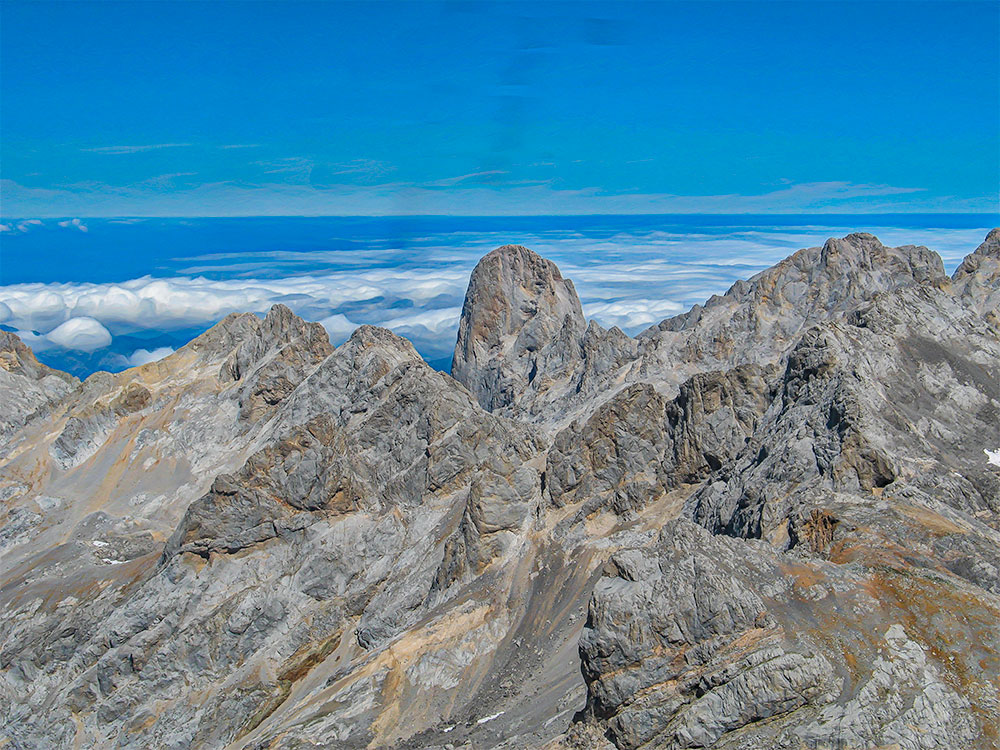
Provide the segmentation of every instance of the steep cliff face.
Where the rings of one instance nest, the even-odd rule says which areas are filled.
[[[816,324],[839,318],[880,293],[913,285],[939,286],[949,284],[939,257],[924,246],[886,247],[870,234],[858,233],[798,252],[780,263],[683,314],[664,321],[633,339],[616,329],[606,331],[592,322],[585,330],[575,294],[550,263],[519,246],[506,246],[485,257],[473,274],[463,311],[453,375],[475,393],[484,408],[549,426],[565,426],[570,420],[587,414],[608,397],[629,383],[653,383],[667,395],[674,395],[681,383],[697,373],[749,364],[764,365],[782,360],[805,329]],[[511,313],[511,304],[524,312]]]
[[[952,280],[956,291],[966,304],[988,318],[993,325],[1000,324],[1000,283],[1000,228],[992,230],[975,252],[966,257],[953,274]]]
[[[522,399],[527,391],[546,387],[548,381],[574,368],[581,357],[581,341],[585,328],[581,305],[571,281],[564,279],[555,265],[522,246],[508,245],[496,249],[484,257],[473,271],[464,304],[451,374],[469,388],[483,407],[490,411],[501,410]]]
[[[871,235],[855,235],[801,252],[716,298],[635,338],[585,322],[574,289],[552,263],[517,245],[488,254],[472,274],[451,377],[431,370],[405,339],[366,325],[335,350],[322,330],[278,305],[265,317],[234,315],[165,360],[114,375],[99,373],[81,383],[46,368],[11,334],[0,349],[0,501],[0,736],[16,747],[399,748],[740,748],[999,747],[1000,469],[988,459],[1000,446],[1000,326],[996,317],[998,230],[948,278],[926,248],[886,248]]]
[[[28,421],[62,398],[79,382],[75,377],[52,369],[38,362],[34,354],[15,334],[0,330],[0,449],[4,446],[8,438]]]

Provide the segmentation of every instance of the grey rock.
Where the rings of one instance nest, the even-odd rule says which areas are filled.
[[[20,339],[16,334],[6,331],[0,331],[0,448],[4,447],[8,437],[34,417],[43,417],[49,408],[71,391],[79,381],[71,375],[54,370],[38,362],[32,351]]]
[[[864,572],[827,564],[800,566],[767,547],[714,536],[682,519],[667,524],[653,549],[619,552],[611,558],[605,578],[596,587],[580,648],[589,699],[581,721],[602,727],[617,748],[762,747],[933,747],[984,742],[991,728],[991,719],[977,713],[942,672],[955,666],[956,655],[934,657],[914,639],[926,626],[890,624],[867,642],[856,636],[869,628],[872,606],[881,608],[880,617],[912,616],[912,602],[894,602]],[[927,631],[958,626],[963,614],[942,612]],[[977,635],[986,639],[976,646],[989,649],[998,637],[996,631]],[[937,589],[941,583],[922,577],[917,585]]]
[[[630,383],[654,383],[668,395],[694,374],[749,364],[767,365],[781,360],[808,326],[841,317],[882,292],[913,285],[949,285],[940,257],[926,248],[914,246],[886,247],[871,234],[857,233],[797,252],[784,261],[679,316],[664,321],[632,339],[617,329],[605,331],[592,322],[585,330],[575,293],[551,263],[518,246],[505,246],[486,256],[473,273],[464,305],[452,374],[473,391],[485,408],[557,429],[587,415],[610,396]]]
[[[678,395],[669,401],[650,384],[638,384],[627,387],[597,409],[584,423],[577,422],[557,434],[547,457],[547,479],[551,500],[558,505],[588,500],[582,512],[588,514],[600,506],[608,506],[619,514],[640,508],[664,493],[685,484],[697,484],[739,455],[774,395],[777,371],[750,364],[727,372],[712,372],[696,375],[681,385]]]
[[[1000,250],[1000,228],[992,230],[975,252],[966,257],[953,274],[952,279],[956,291],[970,307],[986,317],[996,327],[1000,327]]]
[[[491,252],[478,263],[472,274],[464,303],[451,374],[470,389],[484,408],[494,411],[514,404],[540,375],[544,379],[556,377],[580,359],[580,347],[585,325],[582,309],[572,282],[563,278],[555,264],[518,245],[506,245]]]
[[[714,299],[635,338],[585,322],[573,287],[551,263],[516,245],[486,256],[470,280],[451,377],[428,368],[407,340],[367,325],[334,350],[322,329],[277,306],[264,318],[235,314],[166,359],[114,375],[99,372],[82,383],[44,368],[13,338],[0,353],[0,394],[26,409],[3,419],[0,482],[0,736],[14,747],[396,748],[740,748],[997,747],[1000,671],[1000,473],[983,451],[1000,451],[1000,342],[995,314],[997,236],[995,231],[950,280],[926,248],[886,248],[871,235],[852,235],[800,253]]]

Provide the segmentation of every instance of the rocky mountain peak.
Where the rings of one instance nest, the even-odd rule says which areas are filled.
[[[360,326],[354,331],[349,339],[349,344],[360,350],[376,348],[384,348],[405,355],[409,358],[416,360],[420,358],[413,346],[408,340],[399,336],[388,329],[377,326],[365,324]]]
[[[521,245],[505,245],[494,250],[481,259],[472,273],[462,312],[451,374],[470,389],[484,408],[493,410],[510,405],[531,383],[539,369],[541,360],[569,358],[577,354],[585,328],[585,322],[580,302],[572,282],[563,278],[555,264]]]
[[[1000,228],[994,228],[987,235],[983,242],[975,251],[965,258],[956,270],[953,278],[968,274],[973,272],[977,269],[979,264],[985,259],[1000,260]]]
[[[833,276],[839,273],[850,274],[859,270],[898,274],[904,274],[919,282],[939,280],[945,277],[944,267],[940,257],[926,247],[910,245],[893,248],[884,245],[873,234],[860,232],[848,235],[841,239],[832,237],[824,244],[821,256],[823,267]]]
[[[166,359],[119,373],[95,373],[83,383],[43,367],[17,337],[0,334],[0,414],[18,415],[0,429],[0,735],[15,747],[418,748],[625,750],[648,748],[999,747],[995,731],[1000,703],[1000,477],[995,458],[1000,395],[1000,338],[991,319],[1000,233],[995,230],[949,283],[926,247],[884,247],[872,234],[852,234],[800,252],[638,339],[584,320],[575,291],[554,265],[519,245],[496,249],[472,273],[454,369],[471,391],[426,364],[408,341],[383,328],[363,326],[334,351],[323,329],[278,304],[265,315],[233,315]]]
[[[247,338],[259,331],[261,320],[252,313],[231,313],[207,331],[190,342],[184,348],[197,353],[205,359],[211,359],[227,353]]]
[[[79,384],[79,380],[71,375],[51,368],[39,362],[29,347],[25,345],[17,335],[11,332],[0,331],[0,392],[3,396],[0,400],[0,447],[4,444],[6,436],[24,424],[36,413],[63,397]]]
[[[1000,325],[1000,282],[1000,228],[994,228],[989,232],[984,241],[975,251],[966,257],[953,274],[952,280],[956,294],[965,299],[974,309],[996,325]]]
[[[15,333],[0,330],[0,369],[10,373],[16,373],[34,380],[40,380],[46,377],[54,376],[69,384],[74,385],[79,382],[74,376],[51,368],[39,362],[33,352]]]
[[[982,244],[977,249],[974,254],[984,255],[988,255],[995,258],[1000,257],[1000,227],[991,229],[990,231]]]

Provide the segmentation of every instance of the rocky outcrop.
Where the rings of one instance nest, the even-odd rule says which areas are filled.
[[[975,252],[966,257],[953,274],[952,279],[956,291],[968,305],[987,318],[995,327],[1000,327],[1000,286],[1000,228],[991,231]]]
[[[997,696],[995,685],[983,693],[954,677],[975,667],[977,657],[996,648],[997,630],[983,627],[997,610],[995,600],[972,606],[977,629],[969,633],[961,623],[970,615],[967,588],[920,575],[911,580],[902,568],[882,572],[792,560],[764,547],[712,535],[683,519],[667,523],[653,548],[615,553],[594,593],[580,646],[589,699],[581,723],[599,725],[616,748],[859,747],[927,747],[974,746],[992,736]],[[934,642],[940,637],[950,640],[945,654]],[[935,614],[929,622],[922,608],[930,604]],[[952,652],[970,646],[974,654]],[[964,633],[956,643],[948,633]]]
[[[769,538],[783,535],[782,527],[804,508],[809,513],[811,496],[826,497],[833,493],[889,497],[904,489],[973,516],[981,512],[989,519],[1000,509],[1000,481],[983,458],[984,439],[997,429],[1000,402],[1000,342],[986,322],[956,304],[946,291],[916,287],[885,295],[844,321],[808,330],[789,356],[781,392],[743,453],[693,497],[694,516],[711,529],[744,537]]]
[[[274,406],[289,396],[306,375],[332,352],[328,336],[320,324],[306,322],[294,315],[288,307],[279,304],[272,307],[262,322],[239,345],[226,360],[220,374],[222,380],[239,381],[238,397],[240,405],[240,417],[250,421],[257,421],[272,411]]]
[[[837,319],[883,292],[914,285],[940,285],[948,282],[940,258],[927,248],[914,246],[886,247],[871,234],[857,233],[841,239],[831,238],[823,246],[802,250],[746,281],[737,282],[725,295],[713,297],[702,306],[695,306],[690,312],[668,319],[640,335],[643,354],[635,369],[640,377],[663,379],[682,373],[728,368],[746,363],[780,362],[808,327]]]
[[[492,656],[513,621],[486,616],[494,604],[485,592],[457,609],[431,614],[471,579],[501,575],[500,563],[519,551],[541,503],[541,443],[531,430],[483,413],[461,386],[422,363],[410,345],[387,331],[366,327],[309,373],[279,406],[268,433],[254,438],[261,445],[238,471],[217,476],[206,495],[190,504],[152,569],[121,568],[129,592],[80,601],[70,608],[34,608],[31,621],[8,620],[4,643],[5,694],[27,696],[8,712],[23,742],[59,744],[75,736],[86,744],[131,747],[224,745],[248,736],[295,739],[300,731],[268,719],[279,710],[312,713],[314,700],[341,702],[344,710],[324,713],[308,734],[351,747],[434,724],[440,711],[463,696],[458,688],[490,668]],[[407,637],[406,651],[391,645],[422,618],[450,620],[478,624],[468,662],[441,663],[452,643],[417,633]],[[385,691],[413,691],[430,674],[444,686],[423,709],[398,717]],[[196,710],[185,700],[166,710],[159,704],[180,693],[212,696]],[[36,721],[29,707],[42,699],[53,704],[44,721]],[[463,539],[466,569],[456,570],[455,539]],[[358,722],[355,712],[364,705],[368,720]],[[34,578],[34,588],[53,585]]]
[[[861,233],[808,249],[636,339],[585,321],[573,287],[550,262],[519,246],[502,247],[482,259],[469,284],[451,378],[424,363],[409,342],[383,329],[364,325],[335,350],[321,328],[276,305],[266,316],[233,315],[167,359],[117,374],[97,373],[82,383],[44,368],[10,335],[0,353],[0,394],[25,410],[5,416],[0,472],[0,737],[14,747],[225,748],[831,748],[998,747],[1000,572],[1000,439],[1000,341],[996,318],[996,232],[947,279],[937,256],[922,247],[889,248]]]
[[[571,281],[563,278],[555,264],[518,245],[506,245],[491,252],[478,263],[472,274],[464,303],[451,374],[473,393],[483,408],[492,411],[508,407],[520,399],[530,387],[545,387],[542,383],[573,367],[580,358],[580,348],[585,326],[581,305]]]
[[[556,428],[589,414],[609,396],[629,383],[655,383],[669,395],[693,374],[751,364],[764,365],[781,360],[808,326],[839,318],[880,293],[912,285],[940,286],[949,283],[939,256],[923,246],[886,247],[871,234],[857,233],[797,252],[784,261],[679,316],[668,319],[632,339],[617,329],[606,331],[592,323],[585,331],[575,294],[551,263],[518,246],[501,247],[483,259],[473,274],[463,310],[452,375],[472,390],[487,409]]]
[[[75,377],[52,369],[38,362],[32,351],[20,339],[16,334],[6,331],[0,331],[0,449],[4,446],[7,438],[36,415],[43,416],[47,407],[58,401],[70,392],[79,382]]]
[[[631,385],[598,408],[585,422],[577,422],[557,434],[548,455],[547,476],[550,495],[556,506],[587,501],[580,512],[585,516],[602,506],[621,514],[641,508],[665,493],[686,484],[697,484],[741,453],[773,396],[776,371],[751,365],[724,372],[698,374],[682,384],[678,395],[669,401],[650,384]]]
[[[607,737],[615,747],[943,747],[961,745],[995,747],[1000,694],[966,677],[980,668],[994,669],[995,620],[1000,564],[996,549],[1000,474],[984,458],[985,443],[999,439],[1000,340],[988,314],[984,320],[967,288],[982,277],[986,297],[997,287],[973,260],[965,286],[919,282],[875,295],[839,316],[801,332],[787,355],[773,399],[749,430],[728,430],[746,441],[689,494],[683,513],[716,535],[710,536],[681,519],[667,525],[657,545],[614,554],[595,593],[580,649],[588,685],[588,708],[562,743],[599,747],[592,737]]]

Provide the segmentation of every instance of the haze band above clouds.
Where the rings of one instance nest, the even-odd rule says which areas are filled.
[[[587,316],[606,327],[617,326],[632,334],[679,313],[784,258],[797,248],[819,244],[827,237],[851,231],[828,227],[771,228],[723,233],[632,232],[599,237],[570,232],[543,232],[527,237],[471,237],[456,233],[429,238],[409,261],[393,260],[395,267],[363,267],[365,263],[384,263],[386,255],[368,250],[307,253],[218,253],[175,259],[187,274],[161,278],[146,276],[119,283],[25,283],[0,287],[0,324],[15,330],[40,354],[66,350],[93,354],[92,365],[114,370],[145,363],[175,350],[157,337],[172,331],[202,331],[231,312],[265,313],[273,304],[283,303],[305,318],[323,323],[335,345],[346,339],[357,325],[373,322],[411,339],[428,361],[445,360],[453,348],[463,297],[471,270],[490,242],[518,241],[555,260],[565,276],[574,280]],[[883,229],[877,233],[886,244],[926,244],[942,253],[949,271],[983,239],[981,230]],[[150,343],[123,350],[115,340],[133,341],[136,334]],[[277,278],[236,278],[244,274],[267,271],[281,275]],[[62,222],[66,228],[86,229],[81,221]],[[27,232],[34,224],[19,222]],[[216,279],[196,274],[210,272]]]

